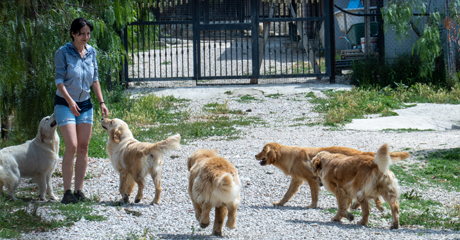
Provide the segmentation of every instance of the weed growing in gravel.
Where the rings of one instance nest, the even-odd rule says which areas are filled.
[[[283,94],[277,93],[275,94],[271,94],[264,96],[267,97],[277,99],[281,97],[282,97],[286,96]]]
[[[248,95],[243,95],[245,96],[241,96],[239,100],[238,98],[236,101],[242,103],[248,103],[252,101],[257,101],[261,102],[264,100],[256,99],[255,97]]]
[[[315,94],[312,92],[308,92],[305,96],[305,97],[310,98],[316,98]]]
[[[90,202],[64,205],[59,202],[46,202],[42,203],[32,202],[22,195],[15,195],[21,200],[11,201],[0,195],[0,238],[14,238],[19,237],[22,233],[51,231],[51,230],[65,226],[70,226],[83,217],[89,221],[101,221],[106,220],[104,216],[92,214],[93,210],[92,207],[95,203]],[[45,220],[38,213],[38,207],[45,207],[49,209],[58,210],[65,219],[63,220]]]
[[[218,102],[209,103],[204,105],[203,108],[204,111],[216,114],[226,114],[230,113],[231,114],[235,114],[244,115],[245,113],[241,110],[229,110],[228,106],[228,102],[226,100],[226,102],[222,104],[216,103]]]

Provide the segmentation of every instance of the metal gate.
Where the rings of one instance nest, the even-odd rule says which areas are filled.
[[[136,3],[137,21],[128,24],[124,31],[123,43],[127,54],[124,66],[124,78],[128,82],[187,80],[195,80],[199,84],[231,79],[243,79],[250,83],[257,83],[259,78],[279,78],[332,76],[331,65],[332,53],[330,32],[324,29],[331,29],[331,6],[328,0],[171,0],[145,1]]]

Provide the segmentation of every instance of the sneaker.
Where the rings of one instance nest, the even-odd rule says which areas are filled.
[[[62,204],[77,203],[79,200],[72,194],[71,190],[67,190],[64,194],[63,199],[61,201]]]
[[[77,190],[77,192],[74,192],[74,196],[80,201],[85,202],[91,201],[87,198],[86,198],[81,190]]]

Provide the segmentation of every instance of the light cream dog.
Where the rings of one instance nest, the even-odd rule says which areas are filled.
[[[8,197],[15,201],[14,192],[19,184],[20,178],[31,178],[38,184],[40,200],[45,200],[45,191],[51,200],[57,199],[53,193],[51,177],[56,167],[58,159],[59,143],[59,137],[56,131],[57,124],[53,114],[42,119],[39,125],[39,130],[35,138],[23,144],[5,148],[0,151],[0,192],[3,193],[3,186],[7,187]]]
[[[126,204],[137,182],[138,188],[138,192],[135,198],[136,203],[140,202],[143,197],[143,190],[145,186],[145,176],[150,173],[155,185],[155,197],[151,204],[155,203],[158,204],[161,194],[161,166],[163,158],[167,151],[179,148],[181,136],[178,134],[170,137],[163,141],[156,143],[140,142],[134,138],[132,133],[129,129],[128,124],[119,119],[112,119],[102,118],[101,123],[103,128],[108,131],[110,136],[107,142],[107,146],[106,150],[108,154],[113,167],[120,174],[120,181],[119,190],[122,197],[122,201]]]
[[[199,221],[202,228],[206,228],[210,223],[209,214],[212,208],[215,208],[215,218],[213,230],[213,235],[222,236],[223,222],[228,212],[228,217],[226,226],[231,229],[236,228],[236,213],[240,200],[240,195],[239,190],[241,186],[237,171],[233,165],[229,161],[222,157],[217,156],[216,150],[199,149],[189,156],[187,163],[188,170],[190,171],[189,186],[189,192],[195,211],[196,219]]]
[[[323,183],[325,188],[336,196],[338,205],[338,213],[330,220],[339,221],[344,217],[351,221],[354,219],[353,215],[347,211],[353,199],[357,200],[361,206],[362,210],[362,219],[357,223],[363,225],[367,225],[369,214],[369,205],[368,201],[382,196],[385,201],[389,203],[392,213],[392,220],[391,229],[395,229],[399,227],[399,206],[398,202],[399,192],[399,188],[398,181],[393,173],[389,169],[391,163],[400,160],[391,158],[387,144],[383,144],[378,150],[375,157],[364,155],[348,156],[341,154],[335,154],[323,151],[317,154],[312,160],[312,166],[314,174],[320,177]]]

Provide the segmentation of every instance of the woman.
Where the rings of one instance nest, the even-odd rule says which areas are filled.
[[[73,21],[71,25],[70,33],[72,40],[57,51],[55,57],[55,63],[56,69],[55,80],[57,89],[54,106],[54,114],[58,123],[59,128],[65,144],[65,151],[62,163],[62,173],[65,193],[61,202],[62,204],[74,203],[87,200],[82,192],[84,179],[88,162],[88,146],[91,138],[93,118],[93,109],[90,96],[90,88],[92,88],[99,102],[103,116],[108,117],[109,111],[104,103],[98,78],[98,69],[95,49],[87,44],[93,29],[92,23],[83,18],[78,18]],[[73,171],[75,154],[77,154],[75,165],[75,180],[74,193],[71,192],[71,183],[73,175]]]

